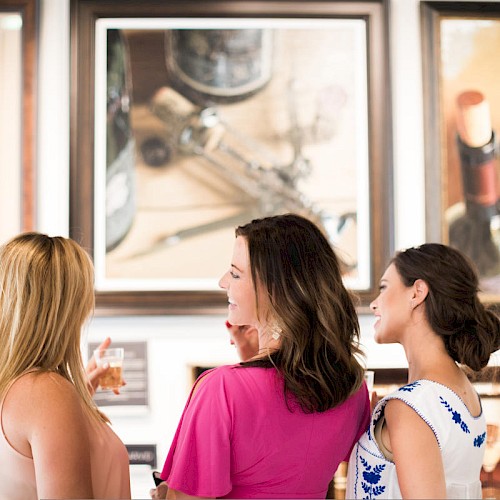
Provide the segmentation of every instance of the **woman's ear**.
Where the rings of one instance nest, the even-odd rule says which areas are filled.
[[[420,305],[426,298],[428,294],[429,289],[427,283],[421,279],[417,279],[413,285],[413,290],[412,303],[413,307]]]

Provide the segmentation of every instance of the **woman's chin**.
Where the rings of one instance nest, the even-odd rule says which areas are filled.
[[[383,336],[378,330],[379,329],[375,329],[374,340],[376,343],[381,344],[385,343]]]

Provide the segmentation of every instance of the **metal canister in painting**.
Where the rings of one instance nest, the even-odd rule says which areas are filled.
[[[174,88],[194,103],[201,105],[213,103],[228,103],[244,100],[262,89],[271,80],[273,51],[272,30],[258,29],[176,29],[166,31],[165,42],[166,66]]]

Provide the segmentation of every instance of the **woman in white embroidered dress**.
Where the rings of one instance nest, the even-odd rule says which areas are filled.
[[[486,425],[479,397],[460,365],[466,365],[475,371],[487,366],[491,353],[500,348],[500,322],[498,316],[482,304],[478,297],[478,279],[471,263],[458,251],[442,244],[425,244],[396,254],[380,281],[380,293],[370,306],[377,319],[375,326],[375,340],[379,343],[401,343],[409,363],[408,384],[383,399],[375,406],[369,428],[352,451],[348,469],[347,498],[393,499],[398,498],[482,498],[480,472],[485,447]]]

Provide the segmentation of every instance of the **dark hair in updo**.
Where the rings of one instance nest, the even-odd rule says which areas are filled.
[[[480,370],[488,364],[491,353],[500,348],[500,318],[492,309],[488,309],[480,300],[478,296],[479,287],[478,276],[471,261],[458,250],[442,244],[428,243],[396,253],[392,260],[405,286],[411,286],[418,279],[425,281],[429,290],[425,303],[426,317],[432,329],[443,338],[446,349],[454,360],[476,371]]]

